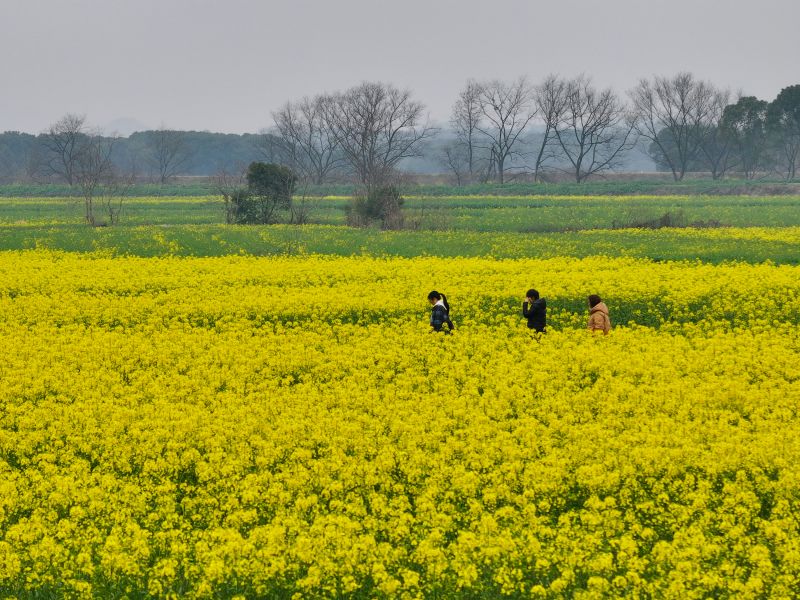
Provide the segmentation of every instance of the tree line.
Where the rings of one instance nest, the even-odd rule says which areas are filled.
[[[194,131],[180,131],[164,128],[133,133],[127,137],[104,134],[87,124],[85,115],[66,115],[39,135],[17,132],[0,133],[0,183],[29,182],[70,183],[70,172],[75,168],[68,165],[78,162],[83,147],[93,139],[106,138],[106,142],[111,144],[111,158],[118,171],[135,174],[138,181],[167,182],[178,176],[209,176],[222,169],[263,159],[266,134],[228,134]],[[64,147],[62,152],[59,146],[63,138],[75,142]]]
[[[670,172],[677,182],[689,172],[708,171],[715,180],[734,172],[750,179],[766,174],[795,179],[800,151],[800,84],[784,88],[772,102],[733,93],[683,72],[674,76],[643,79],[623,97],[610,88],[599,88],[585,74],[570,79],[554,74],[533,85],[524,76],[512,81],[468,81],[453,106],[448,131],[440,132],[424,120],[424,106],[408,92],[381,83],[365,83],[343,92],[288,102],[275,113],[275,158],[318,184],[344,168],[366,186],[385,185],[397,176],[397,167],[402,160],[423,155],[427,143],[437,135],[447,140],[439,145],[437,160],[458,184],[490,181],[505,182],[509,177],[524,171],[540,182],[553,173],[568,173],[578,184],[597,174],[619,169],[628,153],[642,143],[659,169]]]
[[[633,149],[644,149],[658,167],[678,181],[693,172],[708,172],[715,180],[733,174],[751,179],[766,175],[796,179],[800,147],[800,85],[787,86],[771,101],[734,93],[687,73],[643,79],[624,95],[609,88],[601,88],[585,75],[569,78],[554,74],[535,84],[523,76],[513,81],[468,81],[455,100],[447,127],[434,127],[427,118],[425,105],[407,91],[386,83],[366,82],[349,89],[290,101],[271,114],[275,125],[259,134],[239,136],[161,129],[133,134],[128,138],[109,137],[89,127],[84,116],[67,114],[40,135],[9,133],[0,135],[0,177],[63,181],[78,187],[98,178],[103,181],[123,174],[165,183],[179,174],[213,174],[244,169],[255,160],[290,168],[302,183],[356,181],[367,190],[395,184],[409,160],[426,157],[460,184],[495,181],[501,184],[522,173],[538,182],[566,174],[579,183],[608,171],[620,170]]]

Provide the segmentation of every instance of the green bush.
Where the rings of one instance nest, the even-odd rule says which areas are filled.
[[[246,176],[249,191],[252,195],[268,199],[278,208],[288,210],[291,206],[291,200],[296,186],[297,178],[291,169],[277,164],[254,162],[249,165]]]
[[[254,162],[249,165],[246,175],[247,188],[235,188],[229,193],[223,193],[226,210],[226,222],[234,224],[273,224],[281,221],[281,216],[292,209],[292,199],[297,179],[295,174],[288,168],[273,164]]]
[[[349,225],[363,227],[378,224],[384,229],[402,229],[403,223],[402,207],[404,200],[396,187],[390,185],[369,189],[366,194],[362,193],[354,195],[347,214],[347,221]]]

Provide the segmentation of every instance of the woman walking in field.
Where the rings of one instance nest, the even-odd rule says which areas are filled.
[[[445,295],[433,290],[428,295],[428,299],[432,307],[430,322],[433,331],[443,331],[444,325],[448,325],[449,331],[445,330],[448,333],[454,330],[454,326],[452,321],[449,316],[450,306]]]
[[[611,326],[608,308],[598,295],[593,294],[588,297],[589,311],[588,330],[594,332],[602,332],[605,336],[609,333]]]
[[[546,299],[540,298],[538,290],[530,289],[526,293],[526,297],[523,303],[522,310],[523,315],[527,320],[528,329],[532,329],[539,333],[545,333],[546,327]]]

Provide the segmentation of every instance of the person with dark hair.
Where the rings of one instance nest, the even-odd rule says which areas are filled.
[[[588,297],[589,312],[588,330],[594,332],[598,332],[602,331],[605,336],[609,333],[611,326],[608,307],[602,300],[599,295],[593,294]]]
[[[527,324],[528,328],[540,333],[546,333],[546,299],[540,298],[538,290],[530,289],[526,293],[526,297],[523,303],[522,310],[523,315],[527,320]]]
[[[444,324],[448,325],[449,331],[453,331],[454,327],[453,323],[449,316],[450,310],[450,306],[445,295],[433,290],[428,295],[428,300],[432,306],[432,310],[430,320],[430,324],[434,331],[443,331]]]

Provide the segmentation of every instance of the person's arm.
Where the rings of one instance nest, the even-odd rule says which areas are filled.
[[[522,307],[522,309],[523,317],[528,318],[530,313],[528,301],[524,301]]]

